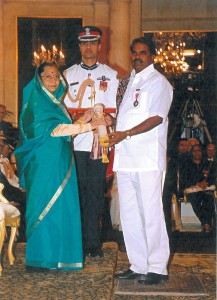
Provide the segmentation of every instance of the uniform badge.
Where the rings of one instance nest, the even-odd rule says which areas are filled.
[[[79,84],[79,82],[73,82],[68,85],[73,86]]]
[[[91,35],[90,34],[90,28],[87,28],[85,29],[86,35],[87,36]]]

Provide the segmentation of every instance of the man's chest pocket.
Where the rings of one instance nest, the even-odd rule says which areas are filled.
[[[143,113],[143,114],[148,112],[149,105],[148,100],[148,96],[147,98],[148,93],[146,92],[134,92],[132,99],[132,109],[131,107],[130,113],[138,114]]]

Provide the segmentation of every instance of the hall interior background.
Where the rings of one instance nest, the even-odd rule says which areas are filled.
[[[121,75],[130,71],[130,64],[128,51],[131,40],[147,32],[162,31],[208,31],[204,59],[205,71],[205,77],[199,101],[214,142],[217,143],[217,124],[216,120],[217,112],[217,0],[175,0],[151,0],[62,0],[57,2],[53,0],[0,0],[0,102],[6,105],[9,110],[13,112],[13,122],[17,124],[22,95],[22,89],[33,76],[35,70],[32,64],[32,53],[34,47],[31,36],[32,28],[25,18],[54,19],[55,23],[62,18],[78,23],[74,24],[63,24],[63,19],[58,26],[65,29],[65,33],[61,36],[65,54],[67,55],[66,68],[78,60],[77,54],[78,46],[74,39],[76,35],[76,26],[91,24],[101,27],[103,31],[103,52],[101,56],[101,61],[119,69]],[[216,253],[216,237],[202,237],[197,233],[187,234],[183,233],[172,240],[172,252],[205,253]],[[178,112],[185,98],[177,96],[170,113],[170,126],[176,122]],[[61,34],[55,27],[54,23],[50,19],[49,34],[50,43],[54,43],[50,37],[54,34],[56,44]],[[24,23],[19,25],[19,18],[23,19]],[[47,34],[44,33],[45,40],[48,40]],[[64,45],[65,41],[69,44]]]
[[[66,68],[75,61],[73,55],[76,47],[71,38],[77,33],[72,30],[73,26],[64,24],[63,19],[69,19],[85,25],[90,24],[98,26],[103,30],[101,61],[117,69],[121,77],[130,71],[129,46],[132,39],[142,35],[146,32],[167,31],[208,31],[208,37],[204,58],[205,72],[205,81],[201,90],[200,104],[214,142],[216,142],[216,108],[217,104],[216,97],[217,58],[216,60],[217,4],[215,0],[193,0],[189,1],[173,0],[162,1],[154,0],[85,0],[62,0],[58,2],[51,0],[12,0],[0,0],[0,100],[13,114],[10,121],[17,125],[20,108],[21,95],[23,86],[32,78],[34,71],[32,64],[32,51],[35,46],[31,38],[29,26],[24,26],[22,33],[22,40],[19,36],[19,22],[20,18],[54,19],[55,21],[62,20],[58,27],[63,29],[64,34],[55,29],[54,25],[50,21],[49,38],[55,34],[55,45],[61,36],[64,48],[64,38],[70,43],[67,47],[71,50],[63,49],[71,60],[66,62]],[[170,113],[171,124],[176,121],[177,111],[184,100],[181,96],[179,101],[173,101],[173,107],[174,111]]]

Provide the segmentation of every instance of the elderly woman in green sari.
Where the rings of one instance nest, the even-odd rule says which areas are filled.
[[[57,67],[54,63],[43,63],[36,71],[35,76],[31,82],[24,88],[22,109],[20,117],[20,138],[15,152],[21,187],[26,190],[27,198],[26,218],[27,224],[26,233],[27,237],[26,254],[26,266],[42,268],[72,270],[79,270],[83,268],[82,242],[80,214],[76,172],[74,159],[72,149],[72,136],[95,129],[100,123],[96,121],[88,123],[92,117],[92,110],[87,111],[74,125],[62,101],[66,91],[66,85],[64,80],[60,74]]]

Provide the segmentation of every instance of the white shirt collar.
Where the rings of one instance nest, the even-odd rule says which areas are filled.
[[[155,70],[154,67],[154,65],[152,64],[150,65],[143,70],[138,73],[136,73],[134,69],[132,70],[131,75],[133,77],[139,77],[143,76],[141,77],[146,77]]]

